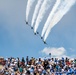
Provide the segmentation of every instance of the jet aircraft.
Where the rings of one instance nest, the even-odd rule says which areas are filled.
[[[43,37],[40,38],[43,39]]]
[[[36,35],[36,33],[34,31],[34,35]]]
[[[43,40],[44,44],[48,44],[44,41]]]
[[[28,23],[25,19],[25,21],[28,26]]]

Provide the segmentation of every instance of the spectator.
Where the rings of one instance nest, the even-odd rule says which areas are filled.
[[[31,60],[30,58],[29,60],[27,55],[26,60],[25,62],[24,57],[22,57],[21,61],[18,57],[17,59],[12,57],[7,59],[4,59],[4,58],[0,60],[0,75],[65,75],[63,74],[67,75],[71,75],[69,74],[74,75],[76,75],[76,59],[72,60],[68,59],[69,58],[64,59],[63,57],[62,59],[54,58],[56,59],[52,58],[46,59],[48,58],[43,59],[39,58],[40,59],[36,59],[32,57]]]

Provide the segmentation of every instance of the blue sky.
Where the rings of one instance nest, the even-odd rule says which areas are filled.
[[[65,56],[74,57],[75,59],[76,55],[76,4],[72,7],[70,11],[65,15],[57,25],[53,27],[51,32],[46,41],[47,41],[48,45],[44,45],[42,41],[38,35],[36,37],[30,27],[26,25],[25,21],[26,9],[27,0],[0,0],[0,56],[7,57],[13,56],[16,57],[24,57],[22,56],[26,57],[27,55],[31,57],[32,57],[32,56],[37,58],[40,57],[46,56],[48,55],[46,51],[51,52],[52,52],[53,49],[53,53],[57,52],[57,50],[63,52],[59,55],[61,56],[61,54]],[[41,32],[42,28],[45,22],[50,11],[51,10],[48,10],[46,15],[43,17],[45,17],[40,24],[40,28],[39,26],[38,30],[41,34]],[[31,23],[32,16],[34,11],[34,8],[36,4],[36,2],[35,2],[32,7],[29,17],[29,23]],[[51,6],[50,9],[52,8]]]

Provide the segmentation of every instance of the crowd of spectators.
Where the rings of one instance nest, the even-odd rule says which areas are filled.
[[[24,58],[23,56],[21,60],[18,58],[14,58],[12,57],[5,59],[4,58],[0,60],[0,75],[76,75],[76,59],[71,60],[68,58],[64,58],[62,57],[61,59],[55,58],[43,58],[45,59],[40,58],[36,59],[37,58],[32,57],[29,59],[28,55],[24,60]]]

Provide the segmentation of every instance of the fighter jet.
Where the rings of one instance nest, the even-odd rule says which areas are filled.
[[[28,22],[25,23],[28,24]]]
[[[48,44],[44,41],[43,40],[44,44]]]
[[[46,43],[47,42],[43,40],[44,44],[45,44],[49,45]]]
[[[28,23],[25,19],[25,21],[28,26]]]
[[[39,34],[39,32],[36,33]]]
[[[30,28],[33,29],[33,27]]]
[[[34,31],[34,35],[36,35],[36,33]]]
[[[43,39],[43,37],[40,38]]]

